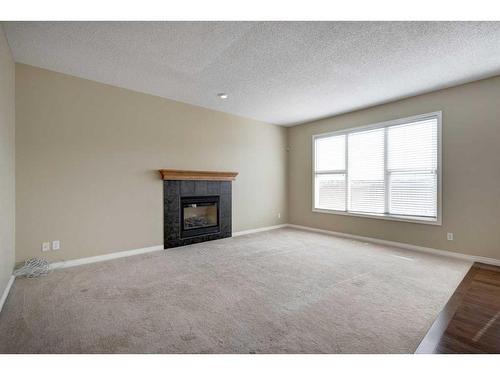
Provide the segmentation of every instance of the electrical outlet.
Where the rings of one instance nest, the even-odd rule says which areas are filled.
[[[44,253],[45,252],[50,250],[50,242],[43,242],[42,245],[41,249]]]
[[[454,234],[449,232],[447,234],[447,240],[452,241],[454,240]]]
[[[59,250],[60,248],[60,241],[58,240],[54,240],[56,241],[52,241],[52,250]]]

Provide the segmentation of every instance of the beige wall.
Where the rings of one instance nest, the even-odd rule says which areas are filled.
[[[234,185],[233,208],[233,230],[238,231],[288,222],[296,224],[500,259],[500,105],[500,77],[468,84],[286,129],[218,112],[23,65],[16,65],[16,98],[17,244],[16,259],[20,261],[32,256],[42,256],[52,260],[70,259],[162,244],[162,185],[156,172],[157,168],[172,168],[240,171],[240,175]],[[437,226],[315,213],[311,212],[311,135],[429,112],[443,111],[443,226]],[[41,253],[41,241],[61,240],[62,249],[57,252]],[[455,241],[446,241],[446,232],[455,233]],[[288,161],[285,151],[288,142]]]
[[[0,297],[13,271],[15,252],[15,158],[15,153],[14,149],[15,143],[15,107],[14,96],[15,86],[14,82],[15,76],[14,62],[1,25],[0,26]]]
[[[289,148],[289,222],[295,224],[435,248],[500,259],[500,77],[489,79],[395,102],[290,128],[288,135]],[[439,110],[443,111],[443,226],[437,226],[326,214],[312,212],[312,162],[311,137],[315,134],[358,126],[430,112]],[[446,232],[454,232],[455,241],[447,241]]]
[[[16,71],[17,250],[15,255],[18,261],[34,256],[42,256],[50,260],[71,259],[163,244],[162,182],[156,170],[162,168],[239,171],[239,175],[233,186],[233,232],[287,222],[286,201],[286,129],[276,126],[102,84],[28,66],[17,64]],[[41,241],[61,240],[61,251],[41,252]]]

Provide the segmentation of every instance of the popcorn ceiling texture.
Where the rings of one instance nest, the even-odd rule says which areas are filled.
[[[4,25],[16,61],[68,74],[275,124],[292,125],[495,75],[500,73],[500,22],[112,22],[13,22]],[[221,102],[216,93],[229,92],[229,99]]]

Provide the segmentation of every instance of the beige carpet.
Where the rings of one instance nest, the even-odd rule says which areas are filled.
[[[412,353],[469,268],[471,263],[292,229],[270,231],[56,271],[44,278],[36,280],[17,279],[0,316],[0,352],[7,353],[383,353]]]

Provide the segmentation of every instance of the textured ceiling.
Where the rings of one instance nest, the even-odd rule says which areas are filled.
[[[6,22],[4,28],[16,61],[109,84],[276,124],[292,125],[474,80],[500,74],[500,22],[114,22]],[[229,98],[223,101],[215,95],[227,91]]]

